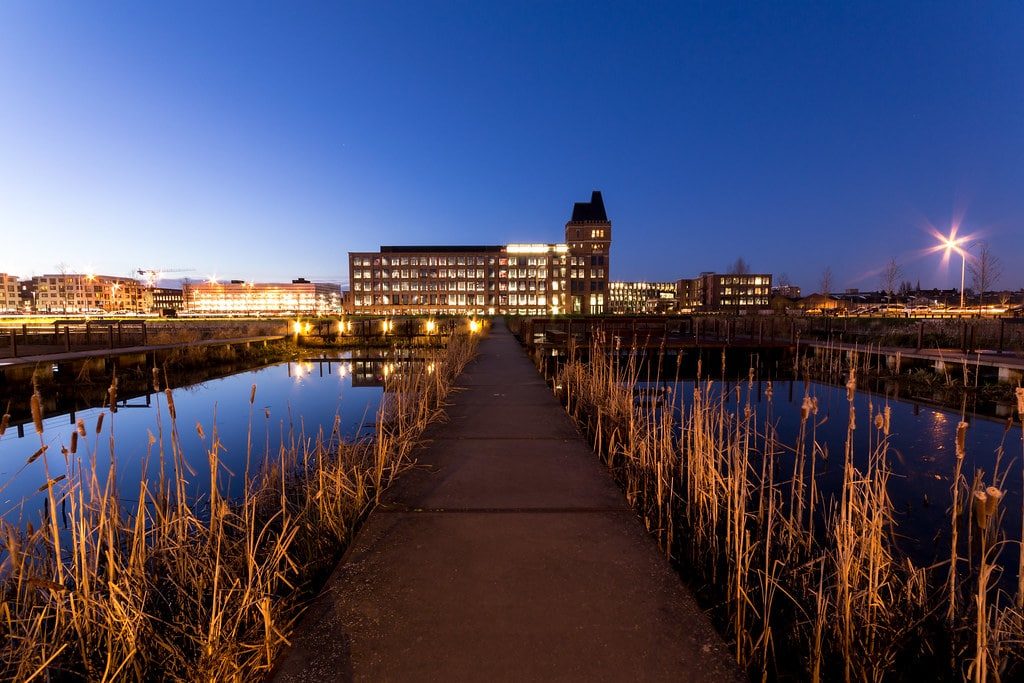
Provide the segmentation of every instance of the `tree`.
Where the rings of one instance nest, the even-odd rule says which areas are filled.
[[[833,281],[832,269],[827,265],[821,274],[820,285],[821,294],[828,296],[831,292]]]
[[[902,267],[893,257],[883,269],[880,276],[881,285],[884,292],[890,295],[894,294],[898,283],[903,274]]]
[[[999,258],[992,251],[987,242],[979,242],[979,251],[976,259],[972,259],[968,266],[971,276],[972,286],[979,296],[979,304],[981,304],[986,291],[993,289],[1000,278],[1002,273],[1002,268]]]
[[[731,274],[749,274],[751,271],[751,266],[742,256],[737,258],[735,262],[729,266],[728,273]]]

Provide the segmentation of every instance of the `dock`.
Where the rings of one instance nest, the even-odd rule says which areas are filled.
[[[744,680],[723,642],[615,484],[501,319],[497,320],[449,400],[447,419],[428,430],[429,441],[415,453],[416,465],[398,479],[366,521],[318,597],[308,607],[271,679],[277,681],[406,680]]]

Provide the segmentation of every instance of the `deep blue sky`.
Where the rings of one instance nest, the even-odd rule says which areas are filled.
[[[1024,287],[1024,6],[1020,3],[675,3],[328,3],[44,3],[0,2],[0,270],[23,275],[53,271],[57,262],[117,275],[138,267],[194,268],[193,277],[344,279],[346,252],[384,244],[560,241],[573,203],[601,188],[614,226],[613,279],[671,279],[724,268],[738,256],[813,290],[825,265],[832,267],[836,287],[876,288],[883,263],[895,256],[922,285],[953,285],[960,269],[942,270],[939,257],[919,255],[932,241],[925,226],[944,228],[960,214],[966,232],[983,232],[1004,262],[1003,286]]]

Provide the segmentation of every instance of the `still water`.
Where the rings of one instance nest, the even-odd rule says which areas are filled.
[[[878,434],[873,424],[874,417],[888,405],[891,410],[891,431],[888,454],[892,471],[888,490],[896,508],[897,544],[917,562],[926,565],[949,555],[951,488],[956,466],[955,439],[960,413],[924,404],[892,399],[866,391],[857,391],[854,400],[856,427],[853,433],[854,464],[865,472],[872,446],[878,443]],[[817,483],[827,500],[840,489],[850,410],[845,386],[799,381],[774,381],[769,399],[766,382],[715,383],[713,391],[719,395],[724,388],[729,389],[727,411],[742,415],[748,399],[758,421],[758,431],[764,433],[770,424],[776,431],[782,450],[777,456],[778,479],[788,479],[793,457],[791,449],[797,444],[801,407],[805,394],[818,399],[816,440],[827,450],[828,460],[818,458]],[[1014,422],[969,414],[962,418],[969,423],[962,474],[970,483],[978,472],[987,486],[993,483],[993,476],[998,472],[1003,493],[1003,527],[1010,539],[1021,539],[1024,442],[1019,419]],[[693,399],[694,381],[682,381],[675,383],[644,383],[647,393],[665,386],[671,387],[672,402],[689,410]],[[1017,547],[1011,546],[1006,552],[1016,559]],[[740,387],[740,399],[736,399],[736,386]]]
[[[173,390],[179,436],[184,457],[197,474],[190,477],[189,494],[197,497],[208,493],[209,474],[208,455],[215,424],[222,447],[220,454],[222,480],[230,497],[239,495],[248,457],[257,465],[275,454],[280,444],[294,436],[315,438],[319,428],[329,435],[337,415],[343,439],[355,439],[372,434],[376,410],[382,395],[384,361],[355,359],[348,355],[334,362],[289,362],[253,370]],[[0,518],[13,523],[40,522],[45,494],[37,490],[50,478],[72,474],[78,458],[88,467],[93,462],[101,482],[105,481],[114,460],[121,498],[130,504],[136,496],[145,465],[148,478],[155,479],[160,441],[170,460],[171,438],[166,396],[161,392],[133,396],[119,401],[117,411],[96,407],[45,417],[41,441],[30,422],[19,431],[12,425],[0,440]],[[77,419],[84,421],[88,436],[78,442],[77,457],[62,455],[62,448],[69,447]],[[48,447],[45,456],[25,464],[43,443]],[[104,416],[101,434],[94,432],[101,412]],[[257,387],[251,410],[249,401],[252,384]],[[149,446],[149,433],[158,441]],[[251,453],[247,446],[251,432]]]

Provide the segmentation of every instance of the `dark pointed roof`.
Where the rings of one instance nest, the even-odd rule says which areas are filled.
[[[571,222],[608,222],[602,196],[600,191],[596,190],[592,192],[592,197],[590,202],[576,202],[574,206]]]

